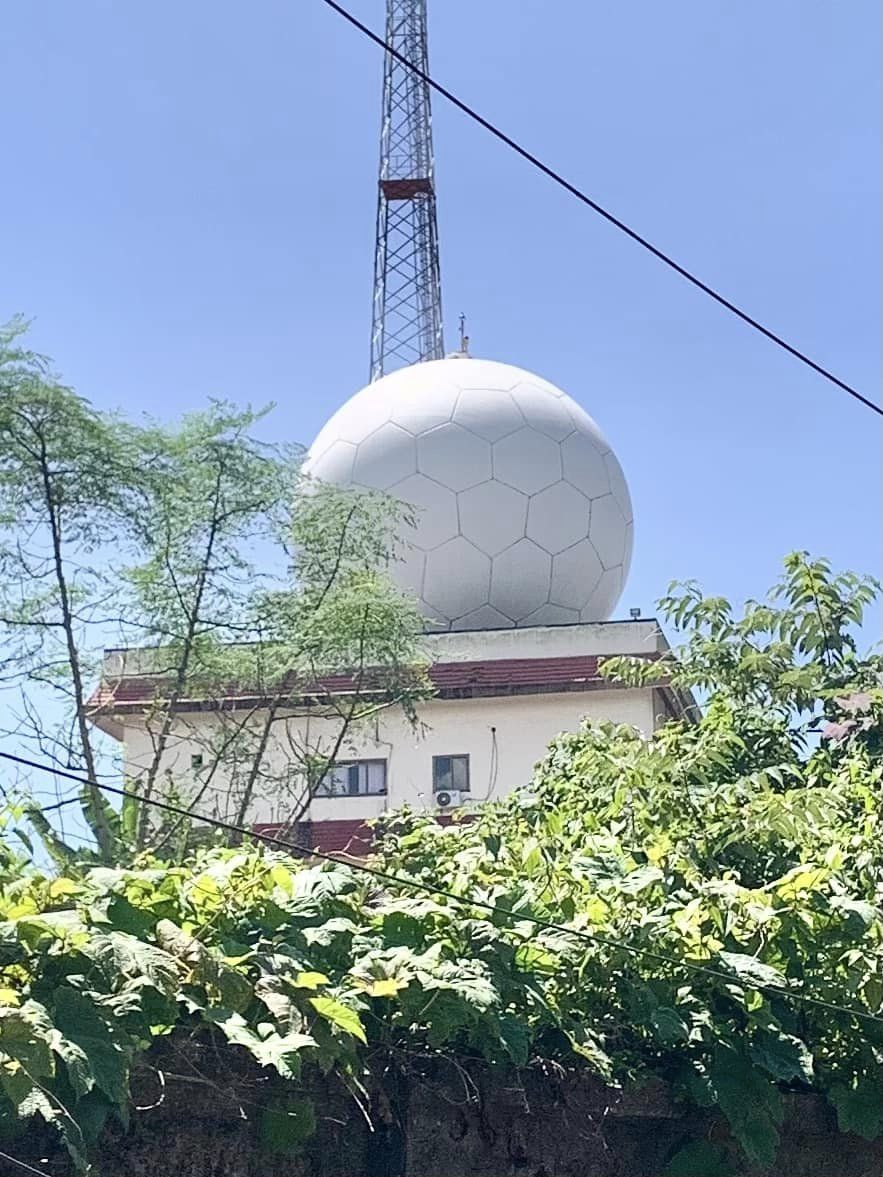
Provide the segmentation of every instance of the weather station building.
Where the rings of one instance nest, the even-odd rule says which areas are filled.
[[[418,509],[406,557],[390,569],[402,588],[417,598],[425,619],[435,696],[421,707],[419,732],[391,713],[348,741],[347,757],[329,773],[304,815],[301,837],[322,850],[362,850],[368,840],[364,822],[402,804],[448,813],[526,785],[551,739],[589,717],[632,725],[647,733],[683,708],[679,697],[666,687],[626,688],[601,676],[603,658],[627,654],[655,658],[668,647],[653,619],[613,620],[626,581],[633,549],[633,513],[627,483],[616,456],[593,418],[569,394],[518,366],[471,356],[462,323],[458,351],[444,353],[428,85],[406,62],[427,73],[425,0],[388,0],[385,66],[370,383],[339,408],[320,432],[309,451],[304,472],[320,482],[382,490]],[[98,723],[124,743],[127,772],[134,778],[151,753],[144,717],[153,692],[134,651],[107,654]],[[284,826],[288,818],[277,797],[257,797],[248,819],[265,828]],[[172,770],[188,763],[187,725],[203,721],[181,700],[181,736],[168,751]]]

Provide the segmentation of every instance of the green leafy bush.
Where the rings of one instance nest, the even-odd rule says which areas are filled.
[[[722,1112],[750,1164],[766,1167],[775,1156],[785,1088],[825,1092],[844,1131],[879,1134],[883,929],[881,915],[879,662],[858,657],[848,631],[871,587],[831,575],[825,565],[794,556],[778,603],[749,606],[743,618],[688,589],[668,601],[689,634],[683,652],[661,665],[622,663],[609,669],[627,681],[664,676],[677,690],[702,689],[703,710],[646,738],[630,728],[591,723],[554,741],[531,786],[443,830],[429,816],[397,813],[382,825],[376,867],[448,896],[388,882],[343,865],[309,866],[261,849],[203,849],[184,867],[145,859],[127,869],[72,865],[53,878],[6,856],[0,892],[0,1120],[8,1128],[38,1115],[58,1126],[77,1164],[84,1167],[108,1116],[127,1118],[129,1075],[150,1044],[180,1028],[218,1036],[294,1084],[291,1104],[267,1106],[259,1130],[267,1148],[296,1149],[315,1124],[302,1083],[311,1067],[336,1072],[357,1088],[369,1056],[440,1053],[518,1067],[540,1058],[590,1070],[612,1085],[661,1076],[687,1101]],[[711,1156],[697,1145],[673,1162],[672,1172],[692,1173]]]

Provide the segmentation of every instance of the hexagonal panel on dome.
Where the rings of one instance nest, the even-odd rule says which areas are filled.
[[[553,557],[550,596],[550,602],[569,609],[582,610],[590,598],[603,573],[601,561],[591,542],[585,538],[565,551]]]
[[[561,444],[564,478],[578,488],[589,498],[595,498],[610,492],[610,482],[608,469],[603,456],[591,437],[579,432],[567,437]]]
[[[335,435],[343,440],[358,444],[377,429],[390,420],[391,408],[391,401],[385,398],[373,396],[370,386],[356,395],[341,408],[329,424],[335,425]]]
[[[609,620],[621,594],[623,586],[623,569],[618,567],[606,570],[596,586],[581,613],[581,621],[586,622]]]
[[[416,472],[416,449],[414,437],[389,422],[376,430],[359,444],[353,468],[353,480],[358,484],[377,489],[386,490],[409,475]]]
[[[420,435],[417,440],[417,454],[419,471],[454,491],[464,490],[491,477],[491,449],[488,442],[458,425],[450,423],[435,428]]]
[[[352,481],[354,464],[358,447],[352,443],[337,439],[318,458],[312,459],[304,465],[304,475],[340,486],[345,486]]]
[[[558,481],[561,476],[561,455],[559,443],[530,427],[524,427],[495,443],[493,449],[493,463],[494,477],[514,488],[528,494],[533,494]]]
[[[514,624],[512,620],[489,605],[484,605],[468,614],[455,620],[450,627],[455,630],[480,629],[512,628]]]
[[[437,380],[428,381],[426,387],[415,390],[408,399],[395,402],[392,407],[390,420],[416,436],[451,420],[454,409],[460,394],[460,388],[452,382]]]
[[[456,378],[461,387],[465,389],[480,388],[494,390],[509,390],[521,379],[531,379],[531,374],[512,365],[498,361],[472,356],[457,356],[450,358],[449,362],[452,369],[456,364]]]
[[[422,474],[414,474],[391,487],[389,493],[402,502],[415,508],[416,524],[413,532],[408,537],[412,543],[424,550],[429,550],[455,537],[458,533],[457,501],[454,493]]]
[[[491,559],[460,535],[434,549],[427,555],[423,597],[428,604],[437,610],[448,620],[463,616],[489,602]]]
[[[527,424],[557,441],[561,441],[574,431],[575,426],[568,409],[569,398],[561,394],[556,395],[547,387],[541,387],[534,383],[520,383],[512,391],[511,395],[523,414]]]
[[[453,415],[453,421],[490,442],[497,441],[525,425],[523,416],[508,391],[499,389],[464,387],[460,393]]]
[[[622,564],[625,557],[625,547],[627,532],[627,525],[620,508],[611,493],[592,501],[592,511],[589,535],[605,569],[609,569]]]
[[[489,555],[494,556],[524,536],[528,501],[527,496],[500,482],[489,480],[460,493],[458,497],[460,532],[481,550]]]
[[[631,521],[627,524],[624,548],[623,575],[623,584],[625,584],[630,568],[633,554],[634,544],[634,522]]]
[[[569,482],[560,481],[530,497],[527,521],[527,536],[550,554],[555,554],[571,546],[588,535],[590,515],[590,501]]]
[[[611,491],[619,506],[626,521],[630,522],[633,517],[633,509],[629,490],[620,464],[613,452],[609,451],[605,456],[605,461],[609,475]]]
[[[578,610],[565,608],[556,604],[547,603],[531,614],[526,618],[524,624],[541,626],[542,625],[573,624],[578,623],[581,617]]]
[[[539,388],[547,391],[556,397],[567,397],[567,393],[556,385],[542,377],[530,372],[523,372],[527,381],[534,384]]]
[[[576,401],[568,397],[568,409],[574,423],[575,428],[581,433],[591,439],[602,455],[610,452],[610,446],[597,423]]]
[[[526,616],[548,600],[551,565],[551,557],[529,539],[521,539],[494,558],[492,567],[490,604],[518,623]]]

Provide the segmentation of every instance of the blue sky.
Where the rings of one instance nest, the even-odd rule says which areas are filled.
[[[4,121],[0,320],[18,311],[35,318],[34,341],[81,391],[101,404],[171,415],[215,397],[278,405],[268,432],[307,444],[336,407],[364,383],[367,374],[381,62],[379,52],[317,0],[121,4],[106,0],[19,0],[4,7],[0,76]],[[874,1],[768,0],[607,3],[578,0],[430,0],[431,66],[439,79],[708,281],[871,397],[878,391],[879,15]],[[636,558],[620,609],[651,605],[673,577],[691,577],[737,599],[766,590],[785,551],[803,546],[857,570],[879,570],[879,425],[873,415],[737,322],[437,99],[434,108],[444,295],[450,340],[465,309],[475,353],[530,367],[570,392],[600,422],[625,467],[636,509]],[[382,0],[350,0],[354,13],[381,29]]]

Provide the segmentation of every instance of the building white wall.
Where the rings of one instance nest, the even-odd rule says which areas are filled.
[[[341,751],[341,759],[385,758],[388,762],[386,796],[320,798],[313,800],[307,816],[314,821],[369,819],[405,803],[421,809],[432,804],[432,757],[438,755],[469,754],[471,798],[477,801],[500,796],[529,783],[535,763],[541,760],[550,741],[560,732],[574,730],[586,716],[631,725],[648,734],[657,724],[653,690],[594,690],[579,692],[529,694],[488,698],[434,699],[422,706],[420,729],[414,732],[400,714],[390,713],[360,729]],[[198,782],[190,766],[191,755],[202,752],[218,724],[216,716],[197,712],[180,716],[162,766],[184,797],[191,798]],[[314,721],[310,732],[306,720],[300,718],[289,721],[287,732],[281,725],[266,757],[270,775],[283,782],[291,756],[286,751],[287,738],[315,740],[320,733]],[[127,774],[131,780],[151,761],[153,743],[140,720],[126,719],[124,728]],[[247,818],[253,823],[285,821],[290,817],[291,797],[282,784],[258,795]],[[219,774],[200,799],[202,811],[229,818],[235,807],[226,781]],[[468,635],[450,634],[450,646],[468,648]],[[455,660],[446,649],[444,660]]]

